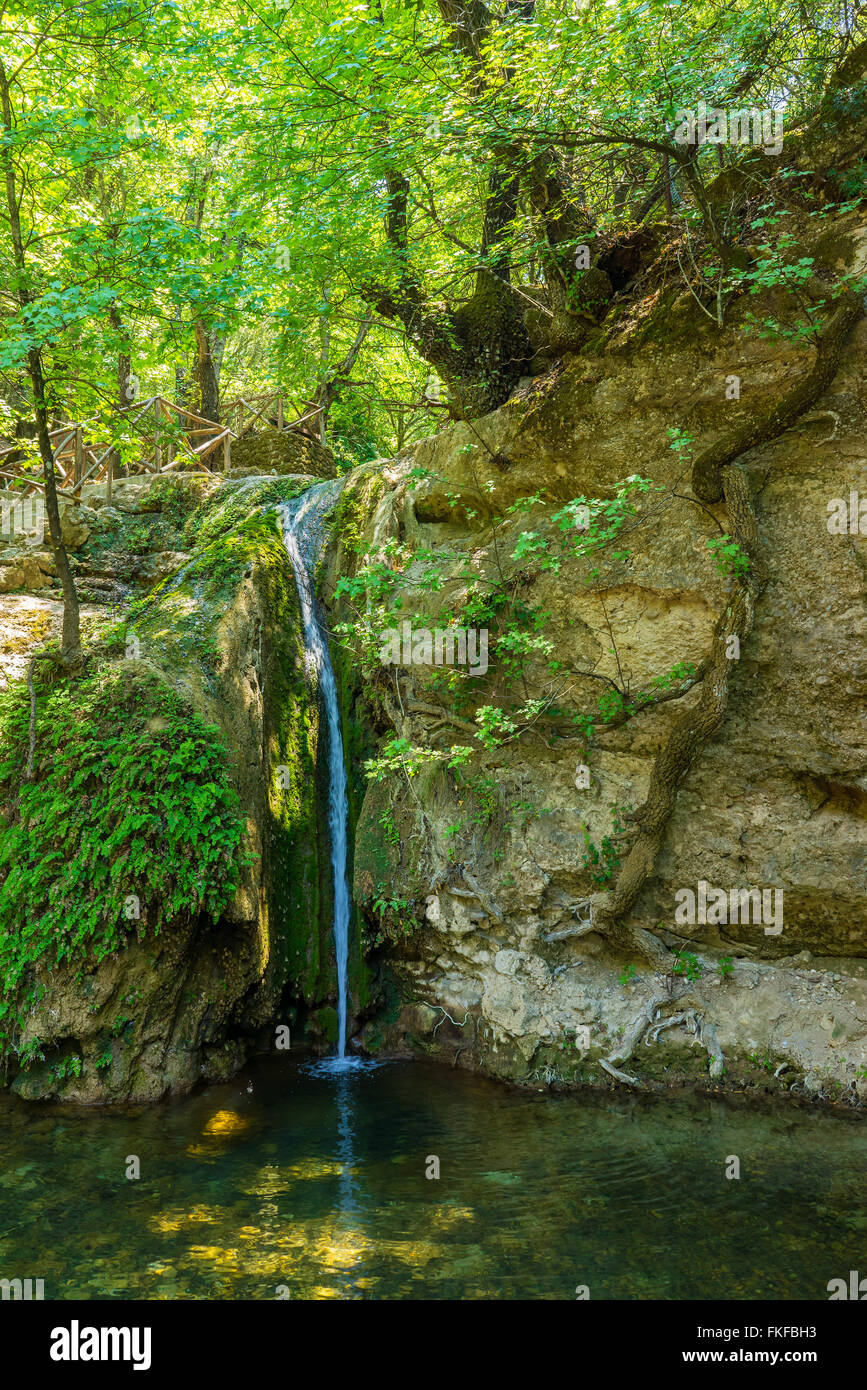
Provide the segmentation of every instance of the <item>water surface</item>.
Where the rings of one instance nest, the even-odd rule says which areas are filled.
[[[573,1299],[577,1285],[588,1285],[591,1299],[827,1299],[827,1281],[867,1266],[867,1211],[864,1204],[865,1130],[861,1119],[813,1111],[758,1108],[711,1099],[563,1096],[512,1092],[494,1082],[425,1062],[396,1062],[372,1069],[323,1074],[293,1055],[255,1062],[237,1079],[182,1100],[130,1112],[39,1106],[0,1095],[0,1277],[44,1278],[46,1298],[251,1299],[298,1298]],[[740,1157],[741,1180],[724,1178],[730,1155]],[[141,1180],[124,1177],[130,1155],[140,1158]],[[439,1158],[440,1179],[425,1178],[433,1157]]]

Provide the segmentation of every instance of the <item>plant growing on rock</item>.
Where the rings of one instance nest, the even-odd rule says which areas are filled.
[[[594,843],[588,826],[582,822],[585,849],[583,867],[590,870],[590,877],[594,883],[601,884],[609,881],[620,864],[621,851],[617,841],[627,828],[624,819],[631,808],[614,805],[610,811],[612,833],[601,838],[599,846]]]
[[[104,664],[73,683],[45,684],[40,702],[35,779],[19,780],[28,734],[27,694],[18,687],[0,697],[0,721],[6,753],[0,767],[0,788],[7,810],[0,846],[0,1054],[14,1045],[16,1019],[33,993],[35,967],[100,960],[124,946],[131,935],[157,934],[166,922],[206,917],[216,921],[238,883],[242,829],[237,796],[226,776],[226,751],[217,733],[152,670],[131,677],[128,669]]]
[[[397,942],[410,937],[421,928],[415,910],[409,900],[393,893],[389,895],[385,885],[380,883],[369,910],[376,916],[376,924],[372,929],[368,928],[364,933],[366,947],[371,948],[381,945],[387,940]]]
[[[703,977],[705,967],[696,955],[683,949],[677,953],[670,969],[674,975],[682,976],[691,984],[695,983]]]
[[[749,569],[749,557],[738,542],[726,533],[720,537],[708,540],[706,544],[713,554],[717,570],[724,575],[742,575]]]

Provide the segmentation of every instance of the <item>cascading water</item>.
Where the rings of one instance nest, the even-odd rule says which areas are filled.
[[[337,688],[326,636],[314,592],[313,578],[321,544],[323,519],[335,504],[344,480],[336,479],[312,486],[297,500],[282,505],[280,509],[285,546],[293,565],[302,617],[308,672],[321,693],[328,727],[328,760],[329,782],[328,815],[334,895],[334,933],[338,987],[338,1063],[348,1063],[346,1057],[348,935],[350,903],[347,873],[348,795]]]

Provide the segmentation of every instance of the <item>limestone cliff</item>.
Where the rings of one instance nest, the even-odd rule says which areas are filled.
[[[731,298],[723,322],[657,265],[644,294],[630,296],[596,343],[522,384],[504,407],[477,421],[455,423],[392,462],[357,472],[346,488],[342,521],[353,542],[337,548],[327,582],[366,666],[368,718],[387,754],[367,792],[358,828],[354,887],[382,962],[388,1008],[363,1034],[368,1047],[407,1045],[512,1078],[539,1082],[683,1077],[856,1097],[867,1093],[867,731],[864,720],[867,413],[866,229],[863,204],[840,201],[819,224],[793,206],[789,226],[826,293],[823,312],[831,324],[834,284],[853,285],[833,360],[815,397],[767,430],[759,426],[808,379],[823,351],[798,334],[804,303],[774,284]],[[711,680],[720,683],[718,726],[675,780],[673,809],[642,869],[641,888],[616,931],[601,930],[664,758],[701,714]],[[491,668],[484,674],[432,664],[423,647],[383,667],[376,653],[372,601],[381,627],[405,618],[414,632],[458,626],[488,629]],[[736,473],[754,523],[745,541],[728,494],[702,497],[700,466],[716,451]],[[735,621],[740,565],[761,577],[741,643]],[[588,507],[602,544],[562,551],[579,504]],[[731,893],[764,889],[766,911],[731,908]],[[700,907],[716,889],[729,906],[711,914]],[[355,555],[359,530],[368,550],[362,563]]]

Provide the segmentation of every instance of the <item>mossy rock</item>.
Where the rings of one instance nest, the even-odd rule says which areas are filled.
[[[253,469],[261,473],[273,471],[279,474],[306,474],[323,479],[336,477],[337,468],[330,450],[317,441],[299,433],[288,430],[279,431],[275,428],[264,428],[245,435],[233,443],[231,453],[232,471]]]
[[[338,1014],[335,1008],[331,1006],[323,1006],[312,1013],[308,1019],[307,1030],[310,1035],[317,1040],[331,1047],[337,1045],[339,1034],[339,1021]]]
[[[10,969],[5,998],[8,1078],[21,1094],[96,1102],[153,1099],[232,1072],[284,1006],[323,1007],[336,997],[330,882],[318,705],[309,688],[295,581],[273,506],[304,489],[304,479],[251,484],[223,481],[190,517],[191,559],[147,598],[132,605],[128,621],[105,626],[87,678],[56,683],[43,676],[38,695],[36,780],[29,789],[19,784],[29,715],[25,688],[10,691],[6,793],[8,802],[0,929]],[[39,856],[35,874],[50,910],[29,907],[20,893],[20,839],[29,829]],[[82,855],[77,837],[88,836],[98,807],[106,822],[95,845]],[[62,841],[53,844],[49,810],[61,798]],[[208,838],[203,848],[193,830],[199,822]],[[29,825],[15,818],[15,804],[24,807]],[[177,763],[179,777],[160,780]]]

